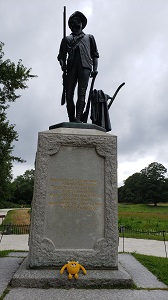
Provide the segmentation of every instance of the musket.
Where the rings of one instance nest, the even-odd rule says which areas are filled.
[[[64,105],[66,101],[66,82],[67,78],[66,69],[66,6],[64,6],[63,17],[63,73],[62,78],[63,76],[63,89],[61,101],[61,105]]]
[[[93,88],[95,80],[97,74],[94,74],[93,78],[92,79],[89,93],[88,100],[85,112],[83,113],[83,117],[82,119],[83,123],[87,123],[88,116],[89,114],[90,104],[92,96]]]
[[[109,110],[111,106],[119,91],[123,85],[125,85],[124,81],[117,89],[113,96],[113,97],[108,98],[111,99],[108,105],[108,110]]]

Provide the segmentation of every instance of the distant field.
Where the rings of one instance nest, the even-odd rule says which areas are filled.
[[[132,205],[126,204],[119,204],[119,226],[123,225],[127,227],[129,229],[135,230],[150,231],[167,231],[168,233],[168,205],[163,204],[157,206],[141,204],[136,204]],[[133,237],[135,237],[131,234],[129,233],[124,236]],[[155,237],[158,239],[162,239],[162,235],[160,238]],[[152,236],[149,238],[153,238]]]
[[[156,206],[151,205],[139,204],[129,205],[131,204],[119,204],[119,219],[118,223],[119,227],[124,226],[131,232],[125,231],[125,237],[140,238],[163,240],[163,231],[167,232],[165,235],[165,239],[168,240],[168,205],[164,205],[164,204]],[[25,209],[21,209],[13,210],[9,211],[4,221],[4,224],[13,224],[30,225],[30,209]],[[159,234],[153,234],[132,232],[132,230],[149,231],[162,232]],[[122,236],[122,233],[119,235]]]
[[[155,206],[151,204],[126,204],[120,203],[118,204],[119,208],[119,212],[127,212],[125,211],[132,212],[154,212],[167,213],[168,215],[168,203],[161,203],[156,206]]]

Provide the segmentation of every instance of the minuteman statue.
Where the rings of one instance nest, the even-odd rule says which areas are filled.
[[[61,43],[59,52],[58,57],[63,72],[66,72],[66,99],[65,99],[67,107],[68,116],[70,122],[75,122],[79,123],[82,122],[82,118],[85,105],[85,99],[89,78],[97,75],[97,70],[99,54],[97,48],[94,36],[90,34],[85,34],[82,30],[86,27],[87,19],[82,12],[76,11],[70,17],[68,21],[68,25],[72,32],[70,35],[63,38]],[[74,101],[74,92],[77,84],[77,97],[76,108]]]

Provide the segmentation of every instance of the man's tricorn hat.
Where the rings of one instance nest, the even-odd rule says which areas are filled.
[[[84,14],[79,11],[75,11],[69,18],[68,23],[69,28],[71,28],[71,23],[74,17],[77,17],[81,19],[82,23],[82,29],[84,29],[85,28],[87,23],[87,19],[84,15]]]

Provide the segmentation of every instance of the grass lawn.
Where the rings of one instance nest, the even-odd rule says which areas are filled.
[[[139,254],[135,253],[132,253],[133,256],[143,265],[156,276],[159,280],[167,285],[168,285],[168,258],[157,257],[144,255]]]
[[[144,204],[119,204],[119,226],[123,225],[127,227],[129,229],[135,230],[150,231],[157,231],[155,232],[163,231],[167,231],[168,233],[168,205],[159,204],[161,205],[156,206]],[[125,237],[146,238],[154,239],[163,240],[163,234],[159,235],[149,235],[137,234],[129,233],[125,232]],[[168,240],[168,235],[166,235],[166,240]]]
[[[8,250],[3,250],[1,251],[0,252],[0,259],[1,257],[5,257],[12,251]]]
[[[27,253],[27,251],[23,250],[1,250],[0,253],[0,258],[3,257],[9,256],[8,255],[9,253],[16,252],[14,253],[19,252],[23,253],[23,252]]]
[[[24,225],[29,225],[30,223],[30,212],[29,214],[30,209],[27,209],[23,208],[25,209],[20,209],[12,210],[8,211],[8,212],[3,223],[3,224]]]
[[[150,234],[146,233],[126,232],[124,234],[125,237],[149,239],[163,240],[163,231],[167,232],[165,235],[165,240],[168,241],[168,209],[168,205],[160,204],[156,206],[144,204],[119,204],[119,223],[118,221],[119,226],[123,225],[127,228],[131,230],[151,231],[160,232],[162,233],[158,234]],[[4,224],[13,224],[30,225],[30,209],[23,208],[25,209],[18,209],[9,211],[4,221]],[[119,235],[122,236],[122,234]]]

